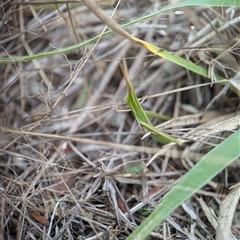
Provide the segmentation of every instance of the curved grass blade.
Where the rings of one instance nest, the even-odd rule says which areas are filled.
[[[208,71],[204,68],[190,61],[176,55],[172,54],[165,50],[163,50],[154,45],[142,40],[135,37],[134,36],[135,41],[142,46],[147,49],[154,54],[160,57],[170,61],[191,71],[207,78],[209,78],[208,73]],[[218,80],[222,79],[221,77],[217,77]]]

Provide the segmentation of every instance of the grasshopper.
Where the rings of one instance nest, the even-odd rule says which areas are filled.
[[[178,140],[163,132],[154,127],[150,121],[146,113],[143,109],[137,97],[133,86],[131,81],[128,76],[127,65],[126,67],[126,62],[127,61],[123,60],[123,64],[121,66],[122,71],[126,81],[127,89],[127,103],[131,110],[131,111],[138,122],[140,127],[151,134],[153,138],[154,139],[160,143],[164,145],[173,142],[179,145],[181,145],[181,144]]]

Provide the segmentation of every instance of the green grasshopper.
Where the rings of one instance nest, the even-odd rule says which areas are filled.
[[[126,62],[124,59],[122,67],[121,65],[123,74],[125,78],[127,86],[127,103],[131,110],[134,116],[138,122],[140,127],[146,131],[151,133],[153,139],[164,145],[173,142],[179,145],[181,145],[181,144],[178,140],[163,132],[154,127],[147,116],[146,113],[143,109],[136,95],[134,88],[130,79],[129,80],[127,69]]]

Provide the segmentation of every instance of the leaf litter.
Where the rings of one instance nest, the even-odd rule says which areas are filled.
[[[223,91],[223,86],[205,79],[162,59],[157,58],[139,46],[131,43],[115,33],[100,39],[93,51],[93,43],[80,49],[27,62],[18,62],[0,65],[0,155],[1,235],[2,239],[124,239],[141,223],[182,176],[206,153],[238,127],[239,97],[229,89]],[[183,9],[183,14],[165,13],[136,24],[127,29],[130,34],[200,64],[207,69],[209,65],[211,74],[216,73],[229,80],[233,87],[237,87],[240,57],[239,24],[236,20],[240,13],[238,8],[209,8],[200,6]],[[46,52],[67,47],[100,34],[105,26],[101,21],[82,4],[71,3],[58,5],[20,5],[15,1],[5,1],[0,4],[1,27],[0,57],[21,56]],[[236,162],[216,177],[195,196],[188,200],[187,205],[179,208],[161,225],[152,234],[149,239],[213,239],[216,233],[206,213],[211,211],[212,215],[219,216],[223,190],[235,185],[239,182],[239,166]],[[175,138],[185,137],[188,141],[181,146],[163,147],[153,139],[147,137],[141,140],[145,133],[139,128],[138,124],[130,112],[119,112],[115,109],[127,108],[126,99],[127,91],[123,74],[120,67],[122,58],[126,59],[129,75],[138,97],[146,99],[141,103],[144,109],[172,117],[170,121],[162,123],[159,119],[150,118],[151,122]],[[112,18],[120,24],[130,21],[158,9],[166,4],[158,1],[132,1],[121,1]],[[237,205],[233,218],[231,232],[236,238],[240,238],[239,209]],[[102,0],[104,12],[110,17],[117,2],[110,4]],[[205,202],[200,204],[198,198]]]

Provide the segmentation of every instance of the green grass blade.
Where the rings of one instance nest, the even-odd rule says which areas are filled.
[[[168,52],[169,51],[163,50],[152,44],[142,40],[135,37],[134,38],[134,39],[137,43],[141,45],[145,48],[149,50],[151,52],[160,57],[170,61],[191,71],[204,77],[209,78],[208,73],[208,71],[204,68],[190,61],[178,56]],[[221,80],[222,79],[220,76],[216,76],[217,80]]]
[[[152,44],[142,40],[135,37],[133,37],[133,39],[134,41],[142,46],[147,49],[154,54],[158,56],[174,63],[197,74],[210,79],[211,77],[206,69],[201,66],[194,63],[179,56],[173,54],[165,50],[163,50]],[[231,90],[237,94],[239,97],[239,89],[233,86],[231,86]],[[214,76],[217,81],[223,80],[223,77],[216,74]],[[224,85],[227,83],[224,81],[223,81],[220,83]]]
[[[167,6],[164,7],[159,10],[152,13],[136,19],[128,23],[124,24],[120,27],[125,28],[126,28],[140,22],[145,21],[154,17],[162,13],[164,13],[171,10],[174,10],[180,7],[193,6],[207,6],[211,7],[215,6],[228,7],[239,7],[240,5],[240,1],[238,0],[213,0],[215,1],[204,0],[200,1],[196,0],[188,0],[182,2],[178,4]],[[92,44],[98,40],[100,36],[104,37],[114,32],[110,30],[102,34],[100,34],[88,40],[78,44],[72,45],[68,47],[47,52],[38,53],[30,56],[26,56],[16,57],[12,56],[8,57],[0,58],[0,63],[4,63],[5,64],[9,63],[27,61],[31,61],[35,59],[38,59],[52,56],[58,54],[65,54],[69,52],[77,50],[81,48],[90,44]],[[1,42],[0,40],[0,44],[1,46]]]
[[[28,56],[15,57],[5,58],[0,58],[0,63],[4,63],[4,64],[16,62],[26,62],[31,61],[35,59],[38,59],[53,56],[57,54],[66,54],[66,53],[74,51],[93,43],[97,41],[100,36],[100,35],[97,35],[97,36],[90,39],[81,43],[73,45],[60,49],[53,50],[48,52],[43,52]],[[111,33],[113,31],[108,31],[101,35],[103,36],[105,36]]]
[[[217,174],[223,170],[223,169],[240,156],[240,129],[230,136],[220,144],[218,145],[201,159],[180,181],[165,197],[162,201],[143,223],[126,239],[129,240],[143,240],[172,212],[180,205],[191,196],[195,193],[202,187],[206,184]]]

